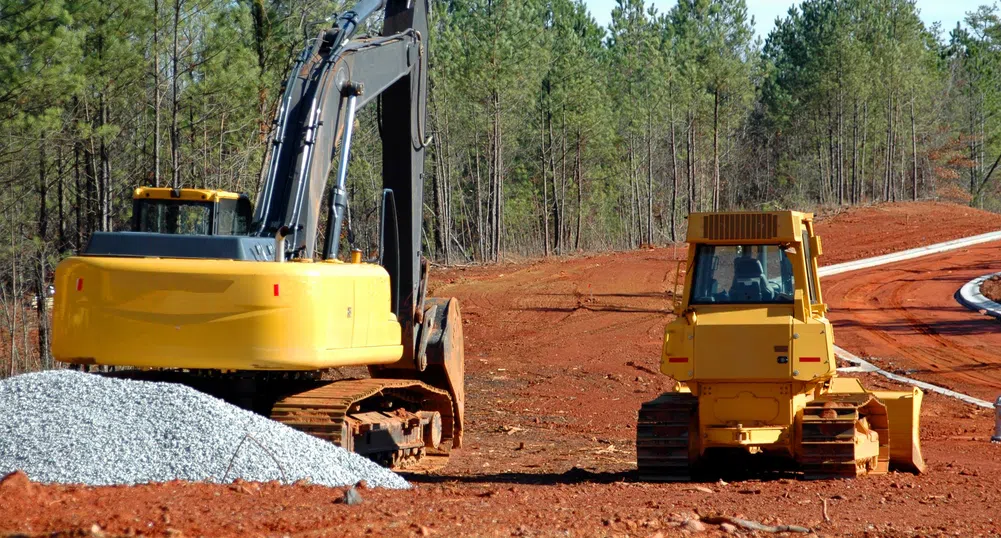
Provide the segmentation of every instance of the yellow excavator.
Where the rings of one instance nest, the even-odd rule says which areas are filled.
[[[257,412],[395,468],[443,464],[450,450],[461,446],[464,402],[463,336],[458,301],[426,297],[428,265],[421,252],[427,77],[428,0],[363,0],[318,35],[300,55],[283,87],[261,188],[254,208],[246,195],[206,189],[139,188],[134,191],[132,227],[130,231],[94,233],[84,251],[57,266],[52,349],[56,359],[89,370],[95,365],[113,367],[115,376],[182,383]],[[353,242],[346,182],[356,109],[379,100],[383,185],[378,254],[366,262],[352,244],[342,248],[342,236]],[[382,11],[384,16],[381,35],[356,36],[365,20]],[[335,368],[365,366],[369,374],[353,377],[323,375]],[[327,181],[337,156],[332,185]],[[324,237],[317,232],[326,217]]]
[[[833,348],[834,338],[817,272],[822,243],[813,228],[813,214],[789,211],[753,212],[692,213],[689,217],[687,261],[683,270],[683,293],[676,294],[675,319],[666,326],[660,369],[677,381],[675,390],[643,404],[637,418],[637,462],[640,478],[652,481],[687,481],[703,476],[716,462],[739,461],[745,465],[779,466],[808,478],[854,477],[885,472],[891,468],[921,473],[925,468],[919,440],[919,417],[923,393],[917,388],[907,391],[867,390],[858,379],[839,377]]]

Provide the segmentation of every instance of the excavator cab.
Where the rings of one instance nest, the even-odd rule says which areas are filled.
[[[132,231],[139,232],[163,234],[206,235],[248,235],[252,214],[251,202],[246,195],[223,191],[206,189],[185,189],[140,187],[134,190],[133,202]]]
[[[684,291],[676,307],[676,318],[666,326],[660,370],[677,381],[675,390],[643,405],[638,415],[637,456],[640,477],[650,480],[689,480],[699,471],[712,469],[713,454],[770,456],[759,461],[791,460],[806,478],[847,477],[886,472],[890,467],[919,472],[924,468],[918,432],[922,392],[916,388],[906,391],[871,391],[855,379],[838,377],[833,347],[834,338],[817,274],[817,261],[822,252],[820,238],[814,233],[813,214],[790,211],[763,212],[699,213],[690,215],[688,233],[689,250]]]

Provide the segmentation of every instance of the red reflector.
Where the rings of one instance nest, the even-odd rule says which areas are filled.
[[[668,360],[669,363],[686,363],[688,362],[688,358],[686,357],[670,357]]]
[[[76,285],[76,290],[78,291],[82,291],[83,287],[83,279],[78,277]]]
[[[800,360],[800,362],[813,362],[817,363],[821,362],[820,357],[802,357],[798,360]]]
[[[279,296],[279,284],[275,283],[277,284],[274,284],[273,289],[274,296]]]

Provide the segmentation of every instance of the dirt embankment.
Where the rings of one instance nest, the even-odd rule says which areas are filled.
[[[940,202],[884,204],[870,207],[850,208],[834,213],[817,213],[817,232],[822,238],[824,253],[820,264],[828,265],[876,256],[993,231],[1001,230],[1001,215],[955,204]]]
[[[171,484],[115,488],[41,486],[16,477],[0,486],[0,531],[45,535],[57,530],[84,536],[95,524],[105,531],[162,536],[408,536],[638,536],[678,536],[686,516],[724,514],[765,522],[805,525],[827,536],[997,535],[996,510],[1001,501],[995,478],[1001,473],[1001,448],[990,444],[992,414],[933,394],[927,396],[921,428],[928,472],[920,476],[897,473],[852,481],[810,482],[764,477],[699,484],[647,484],[635,479],[634,427],[638,406],[672,386],[657,370],[663,327],[670,318],[675,265],[685,249],[665,248],[439,271],[433,284],[434,294],[456,296],[462,303],[466,337],[468,433],[466,445],[439,474],[410,477],[416,488],[405,492],[363,490],[364,503],[355,507],[338,504],[342,491],[312,486]],[[944,255],[926,268],[913,262],[825,280],[825,298],[833,305],[838,343],[863,355],[878,356],[930,379],[986,396],[999,381],[998,362],[986,349],[997,344],[998,325],[984,325],[975,313],[957,310],[948,288],[965,275],[962,266],[985,272],[1001,270],[1001,245],[983,245]],[[861,208],[824,217],[817,226],[824,239],[825,265],[1000,229],[1001,217],[958,206],[930,203]],[[986,343],[972,365],[960,362],[978,340]],[[867,386],[892,387],[881,378],[865,376]],[[705,536],[723,535],[723,528],[708,524]]]
[[[1001,275],[994,275],[982,282],[980,289],[982,295],[995,302],[1001,302]]]

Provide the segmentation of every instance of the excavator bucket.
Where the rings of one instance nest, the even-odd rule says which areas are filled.
[[[374,365],[369,367],[370,375],[375,378],[404,379],[416,379],[433,387],[447,392],[452,403],[451,413],[442,413],[443,440],[451,440],[451,448],[461,448],[464,419],[464,343],[459,302],[456,298],[440,298],[428,297],[425,302],[425,320],[430,321],[425,325],[429,330],[424,345],[424,361],[416,361],[411,357],[404,356],[399,362],[387,365]]]
[[[425,372],[418,375],[421,380],[448,392],[453,401],[452,430],[452,448],[461,448],[464,422],[464,343],[461,316],[458,299],[428,298],[427,303],[434,306],[437,318],[430,335],[427,346],[427,366]]]
[[[891,468],[918,473],[924,472],[925,466],[920,446],[919,431],[919,420],[923,394],[921,390],[915,387],[910,391],[872,391],[872,394],[878,398],[885,404],[889,421],[890,453],[890,462]]]

